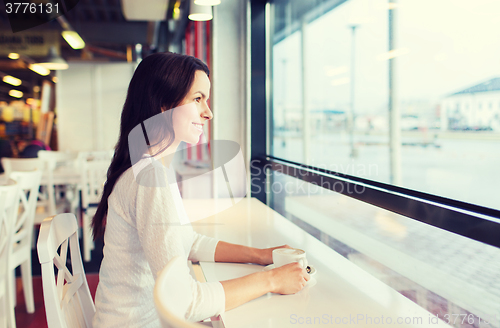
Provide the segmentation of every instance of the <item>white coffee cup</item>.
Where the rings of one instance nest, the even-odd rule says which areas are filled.
[[[279,248],[273,250],[272,255],[274,265],[276,268],[293,262],[298,262],[303,268],[307,268],[308,264],[306,257],[306,252],[300,249],[290,248]]]

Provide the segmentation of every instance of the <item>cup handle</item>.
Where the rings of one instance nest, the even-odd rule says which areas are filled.
[[[304,269],[306,269],[308,265],[308,262],[306,258],[301,258],[299,261],[299,262]]]

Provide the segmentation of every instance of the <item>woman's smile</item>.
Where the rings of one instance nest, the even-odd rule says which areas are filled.
[[[194,126],[198,131],[203,132],[203,124],[199,123],[194,123],[194,122],[192,123]]]

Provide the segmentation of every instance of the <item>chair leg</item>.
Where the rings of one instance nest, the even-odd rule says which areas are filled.
[[[5,289],[3,292],[4,294],[0,296],[0,327],[7,327],[7,315],[8,311],[6,298],[7,296],[7,294],[5,294]],[[4,286],[0,287],[0,288],[4,288],[6,287],[4,283]]]
[[[71,213],[74,213],[78,218],[79,202],[79,197],[78,197],[74,195],[73,196],[70,201],[71,205]],[[78,191],[76,191],[73,193],[78,193]]]
[[[8,327],[15,328],[16,328],[16,321],[15,316],[14,307],[11,306],[9,310],[8,310],[9,312]]]
[[[8,320],[7,318],[8,323],[7,327],[14,328],[16,328],[16,323],[14,307],[10,303],[8,306],[7,312],[8,310]]]
[[[65,196],[68,200],[70,204],[72,213],[76,213],[76,209],[79,205],[79,201],[80,201],[79,197],[79,193],[75,185],[66,185],[65,188]]]
[[[16,328],[15,310],[15,302],[13,302],[13,300],[15,296],[15,279],[14,278],[14,283],[9,285],[9,279],[11,278],[7,278],[7,284],[5,287],[5,291],[7,294],[4,298],[5,309],[5,313],[7,321],[7,327],[12,328]],[[14,288],[11,288],[13,284],[14,287]]]
[[[48,194],[48,203],[49,215],[55,215],[57,214],[56,207],[56,194],[55,196],[56,188],[53,186],[55,185],[49,185],[47,186]]]
[[[84,212],[83,214],[82,227],[84,255],[84,261],[88,263],[91,259],[91,249],[92,247],[91,243],[92,243],[90,231],[90,223],[89,216],[88,214]]]
[[[31,257],[30,259],[21,264],[21,271],[24,295],[26,307],[28,313],[34,313],[35,309],[34,304],[34,300],[32,280],[32,276]]]
[[[7,284],[6,288],[10,289],[8,296],[9,294],[10,305],[11,303],[14,309],[17,303],[17,295],[16,282],[15,267],[9,274],[11,275],[8,277]]]

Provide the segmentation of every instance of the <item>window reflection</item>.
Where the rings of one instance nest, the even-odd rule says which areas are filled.
[[[385,0],[311,1],[275,0],[274,7],[272,62],[273,86],[272,110],[273,126],[272,155],[378,181],[398,184],[405,187],[493,208],[500,208],[496,186],[500,184],[500,175],[496,169],[500,163],[500,68],[498,58],[500,53],[499,30],[500,2],[487,0],[470,1],[460,0],[400,0],[393,4]],[[398,111],[398,134],[391,139],[400,149],[391,152],[389,109],[389,65],[392,60],[394,64],[394,106]],[[389,51],[389,11],[395,14],[393,25],[396,45]],[[395,162],[401,172],[400,179],[394,179]]]

